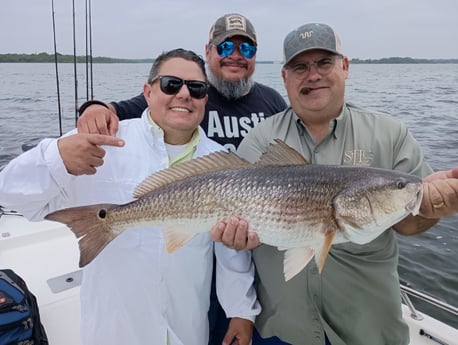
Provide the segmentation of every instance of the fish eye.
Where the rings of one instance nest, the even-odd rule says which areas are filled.
[[[99,210],[98,214],[99,218],[104,219],[106,218],[107,214],[106,210],[104,209],[100,209],[102,210]]]
[[[399,179],[401,180],[396,181],[396,187],[399,189],[404,189],[406,187],[407,183],[408,182],[404,179]]]

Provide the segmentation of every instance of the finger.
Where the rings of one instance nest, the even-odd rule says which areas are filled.
[[[97,171],[95,167],[85,164],[83,165],[82,165],[77,168],[72,169],[71,172],[69,169],[69,173],[76,176],[81,175],[92,175],[96,173]]]
[[[87,166],[81,174],[92,175],[96,173],[97,171],[95,167],[91,166]]]
[[[422,180],[425,182],[431,182],[435,180],[444,179],[447,177],[447,172],[445,171],[438,171],[429,175]]]
[[[119,118],[112,112],[110,112],[110,117],[108,121],[108,125],[109,133],[111,136],[115,136],[118,130],[119,126]]]
[[[88,123],[80,118],[77,122],[77,132],[80,133],[90,133],[88,125]]]
[[[104,145],[111,146],[120,147],[124,146],[124,140],[123,140],[119,138],[107,135],[97,134],[90,134],[92,135],[88,135],[88,140],[91,144],[99,146]]]
[[[452,199],[455,203],[458,202],[458,179],[454,179],[448,179],[445,181],[444,182],[448,185],[448,189],[449,191],[447,194],[447,199],[451,199],[452,202]]]
[[[458,167],[454,167],[456,168],[451,169],[451,171],[449,175],[450,178],[458,179]]]
[[[458,179],[458,167],[456,167],[446,171],[437,171],[426,177],[424,179],[425,182],[430,182],[438,180],[442,180],[450,178]]]
[[[443,197],[440,192],[439,189],[436,185],[437,181],[436,183],[432,182],[430,183],[429,184],[429,194],[430,202],[433,206],[436,205],[442,204],[444,202]]]
[[[107,122],[105,119],[105,116],[99,116],[101,117],[96,117],[95,120],[90,123],[90,133],[106,135],[110,135],[108,127]]]
[[[74,175],[80,175],[84,174],[91,175],[97,172],[96,168],[103,165],[104,163],[103,159],[96,157],[92,154],[90,156],[85,154],[84,156],[79,157],[75,160],[67,161],[66,165],[68,171]]]
[[[100,166],[102,164],[97,164],[101,159],[103,164],[103,159],[106,153],[106,152],[102,147],[96,146],[92,146],[90,150],[90,154],[89,159],[93,159],[87,163],[89,163],[92,165],[96,166]]]
[[[238,338],[234,338],[230,344],[231,345],[242,345],[242,344],[239,340]]]
[[[434,193],[431,183],[424,183],[423,188],[423,197],[420,209],[420,214],[421,214],[426,217],[432,217],[435,215],[436,211],[434,207],[433,206],[434,202],[432,198],[432,194]],[[437,199],[437,195],[436,198],[436,203],[438,203]]]
[[[254,232],[249,232],[248,234],[248,238],[247,245],[246,249],[251,250],[257,248],[261,243],[256,233]]]
[[[226,223],[222,221],[221,221],[211,228],[210,233],[210,237],[212,241],[218,242],[222,242],[222,237],[224,230],[226,227]]]
[[[103,155],[99,156],[96,156],[95,154],[88,159],[87,164],[92,167],[99,167],[103,165],[104,163],[103,156],[104,158],[105,153],[104,151]]]
[[[227,246],[230,248],[233,248],[235,235],[239,220],[235,217],[231,217],[224,230],[222,237],[222,242]]]
[[[222,345],[238,345],[238,341],[236,337],[235,338],[234,333],[229,330],[226,334],[223,340]]]
[[[439,191],[443,197],[444,207],[443,212],[444,210],[444,216],[452,216],[458,212],[458,179],[446,179],[448,180],[439,181],[442,183],[436,187],[441,190]]]
[[[246,249],[248,238],[248,224],[247,222],[243,220],[239,220],[238,223],[234,237],[234,248],[238,250]]]
[[[427,218],[441,218],[441,217],[454,215],[458,210],[458,179],[449,178],[444,180],[436,180],[429,183],[425,183],[424,188],[424,194],[422,204],[419,213]]]

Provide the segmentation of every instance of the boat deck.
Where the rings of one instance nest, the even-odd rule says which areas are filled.
[[[29,222],[23,217],[13,212],[4,211],[0,210],[0,264],[0,268],[10,268],[23,277],[32,292],[37,296],[42,320],[48,335],[50,344],[80,345],[79,329],[80,319],[79,288],[81,281],[82,271],[78,268],[79,254],[77,241],[72,232],[63,225],[59,223],[47,221],[37,222]],[[409,305],[409,299],[408,294],[416,294],[407,288],[403,297],[403,316],[409,325],[411,337],[410,345],[458,345],[458,330],[413,309],[413,305]],[[451,307],[451,313],[456,312],[456,308]]]

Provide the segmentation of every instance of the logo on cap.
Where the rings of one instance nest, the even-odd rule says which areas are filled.
[[[302,33],[300,33],[300,37],[303,39],[310,38],[312,37],[313,31],[306,31]]]
[[[241,30],[246,32],[247,31],[245,18],[239,15],[229,15],[225,17],[226,23],[226,31],[233,30]]]

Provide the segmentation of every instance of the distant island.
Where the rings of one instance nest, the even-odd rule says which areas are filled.
[[[55,63],[55,55],[46,53],[42,53],[34,54],[0,54],[0,63]],[[92,62],[95,63],[153,63],[153,58],[145,59],[124,59],[120,58],[100,57],[92,57]],[[56,54],[58,63],[73,63],[75,59],[73,55],[62,55],[64,54]],[[76,56],[76,63],[86,63],[88,57],[84,56]]]
[[[351,58],[351,64],[458,64],[458,59],[419,59],[407,57],[387,57],[389,58],[373,59],[367,59]],[[55,58],[54,54],[44,53],[32,54],[0,54],[0,63],[55,63]],[[105,57],[95,57],[89,58],[85,56],[77,56],[76,59],[76,63],[86,63],[86,61],[92,60],[92,63],[151,63],[155,60],[151,58],[139,59],[128,59]],[[74,55],[65,55],[57,53],[57,63],[73,63],[75,59]],[[281,63],[278,61],[257,61],[257,63],[266,64]]]

